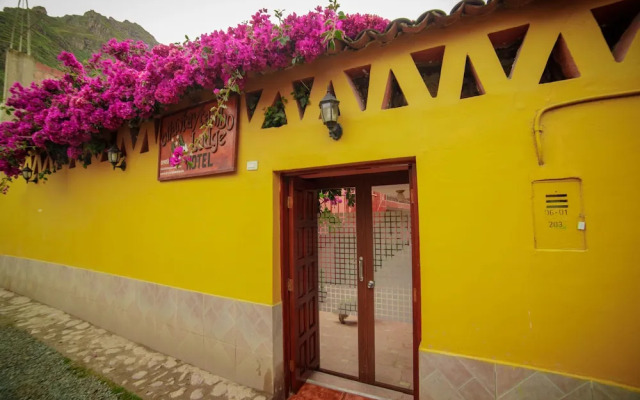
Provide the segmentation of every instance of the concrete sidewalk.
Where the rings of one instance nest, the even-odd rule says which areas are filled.
[[[271,399],[268,395],[219,377],[176,359],[153,351],[63,312],[0,288],[0,314],[12,320],[15,326],[26,331],[39,340],[58,351],[62,354],[135,393],[145,399],[173,399],[262,400]]]

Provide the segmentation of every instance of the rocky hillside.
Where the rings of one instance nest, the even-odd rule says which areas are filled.
[[[112,38],[141,40],[153,47],[157,42],[154,37],[138,24],[127,21],[119,22],[112,18],[108,18],[92,10],[87,12],[83,15],[66,15],[62,17],[54,17],[48,16],[45,7],[32,7],[30,16],[32,25],[31,44],[32,55],[40,62],[51,67],[58,68],[59,64],[56,57],[62,50],[74,53],[78,59],[84,61],[94,53],[100,50],[102,44]],[[18,15],[18,27],[22,18],[20,13],[24,13],[25,9],[5,8],[0,13],[0,89],[4,84],[4,74],[5,52],[9,44],[14,21]],[[26,51],[26,37],[23,37],[23,51]],[[14,40],[14,49],[17,49],[17,36]]]

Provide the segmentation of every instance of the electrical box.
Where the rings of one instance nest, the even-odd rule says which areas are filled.
[[[586,250],[585,236],[586,226],[582,208],[581,181],[577,179],[562,179],[560,180],[551,180],[535,181],[532,186],[533,192],[534,227],[535,249],[576,250]]]

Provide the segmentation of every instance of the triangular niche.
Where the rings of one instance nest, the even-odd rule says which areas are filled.
[[[541,84],[554,82],[576,78],[580,76],[579,71],[567,46],[566,42],[561,33],[558,37],[549,57],[539,83]]]
[[[614,58],[618,62],[623,61],[640,27],[640,2],[637,0],[626,0],[592,9],[591,11],[599,26],[603,36]]]
[[[293,82],[294,92],[293,90],[292,95],[297,103],[300,119],[302,119],[304,115],[306,108],[309,104],[310,94],[313,84],[315,78],[308,78]]]
[[[140,152],[141,154],[149,151],[148,135],[148,131],[146,129],[143,135],[143,141],[141,145]]]
[[[434,99],[437,96],[439,85],[445,48],[445,46],[439,46],[410,54],[430,94]]]
[[[126,157],[127,154],[124,139],[121,142],[120,149],[122,157]]]
[[[159,118],[155,118],[154,121],[154,139],[156,144],[158,142],[158,138],[160,131],[161,125],[161,121]]]
[[[363,112],[366,108],[367,104],[370,76],[371,65],[367,65],[344,71],[347,77],[358,102],[359,106]]]
[[[249,122],[251,121],[258,103],[260,99],[262,94],[262,89],[257,91],[249,92],[245,94],[245,103]]]
[[[507,78],[511,78],[518,56],[529,27],[529,25],[527,24],[516,27],[496,32],[490,33],[488,36],[490,40],[498,58]]]
[[[402,107],[409,105],[398,82],[392,70],[390,70],[386,87],[385,94],[383,100],[382,109],[389,109]]]
[[[264,129],[278,127],[282,126],[287,124],[287,117],[285,111],[285,104],[287,100],[281,96],[282,95],[278,92],[275,97],[272,105],[264,109],[264,121],[262,127]]]
[[[468,55],[466,59],[463,79],[460,97],[462,99],[484,95],[485,93],[484,89],[480,81],[477,76],[475,69]]]
[[[139,133],[140,129],[140,127],[138,126],[131,127],[130,125],[129,129],[129,133],[131,140],[133,149],[135,147]]]

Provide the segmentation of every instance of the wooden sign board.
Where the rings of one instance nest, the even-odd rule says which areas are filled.
[[[160,131],[158,180],[163,181],[233,172],[236,170],[237,149],[237,112],[238,104],[237,97],[233,97],[227,102],[227,107],[224,111],[224,121],[220,120],[214,121],[214,126],[210,128],[204,127],[211,114],[210,109],[216,102],[204,103],[188,109],[161,118]],[[182,163],[177,167],[171,166],[170,159],[176,147],[191,144],[198,140],[202,147],[193,153],[192,158],[193,166],[189,166]]]

